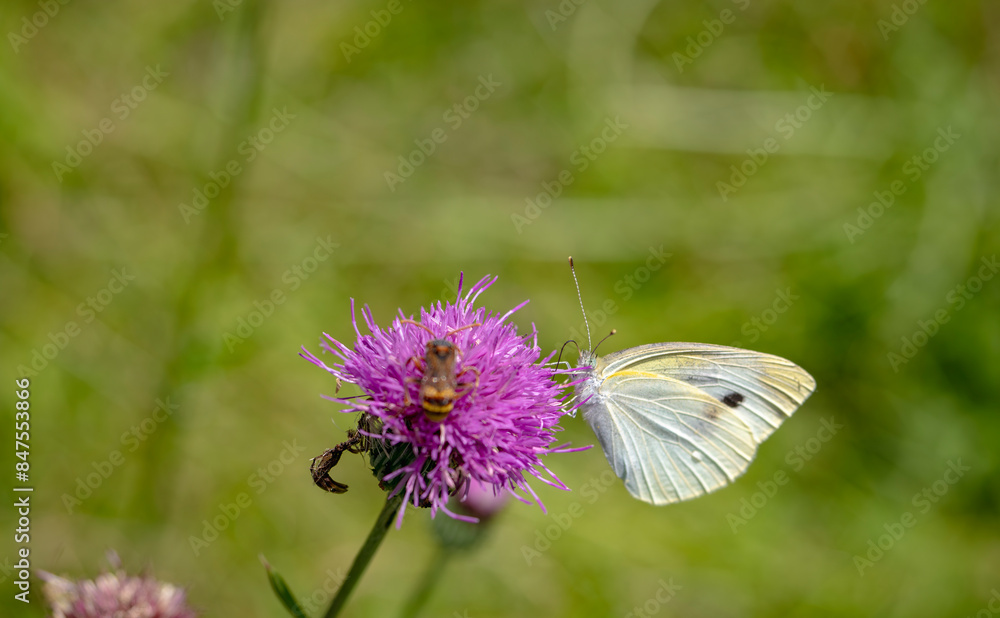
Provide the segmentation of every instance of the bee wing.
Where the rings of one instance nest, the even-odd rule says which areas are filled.
[[[633,496],[648,503],[662,505],[697,497],[724,486],[742,474],[753,459],[757,444],[750,428],[735,411],[704,391],[682,381],[648,372],[626,370],[613,373],[605,372],[597,396],[583,406],[584,417],[594,430],[611,466]]]
[[[816,383],[810,374],[792,362],[778,356],[726,346],[696,343],[658,343],[626,349],[604,357],[605,375],[630,369],[652,373],[684,382],[730,407],[751,429],[756,442],[761,443],[815,391]]]

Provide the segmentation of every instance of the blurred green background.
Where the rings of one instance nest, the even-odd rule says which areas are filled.
[[[514,318],[525,332],[536,324],[544,348],[558,348],[583,322],[565,259],[574,255],[595,337],[617,328],[602,352],[663,340],[734,344],[791,358],[816,376],[818,391],[762,448],[747,474],[732,486],[692,502],[657,509],[631,499],[619,482],[603,484],[607,464],[599,450],[549,457],[547,463],[575,492],[535,484],[549,511],[514,503],[498,519],[482,549],[449,565],[425,612],[429,616],[639,616],[815,616],[963,616],[986,610],[1000,586],[1000,415],[1000,282],[990,265],[999,251],[1000,6],[993,2],[729,1],[334,2],[235,0],[164,3],[76,2],[7,1],[0,9],[0,233],[3,475],[12,483],[14,380],[31,372],[32,567],[77,577],[97,574],[110,547],[129,565],[187,587],[192,603],[211,616],[283,616],[256,556],[263,552],[300,597],[322,599],[326,573],[346,569],[379,510],[381,494],[360,458],[347,457],[334,475],[352,486],[345,496],[326,495],[310,483],[308,460],[340,440],[352,421],[319,395],[334,393],[331,376],[297,357],[300,344],[316,351],[321,331],[350,342],[349,298],[368,303],[379,322],[450,296],[459,273],[501,276],[481,301],[497,312],[532,299]],[[351,616],[396,616],[433,552],[427,513],[413,511],[389,536],[347,609]],[[3,506],[0,614],[42,616],[37,581],[29,610],[13,599],[15,509]],[[194,552],[190,540],[243,493],[251,502],[216,540]],[[582,419],[567,419],[565,436],[577,445],[595,441]],[[680,587],[663,601],[660,581]]]

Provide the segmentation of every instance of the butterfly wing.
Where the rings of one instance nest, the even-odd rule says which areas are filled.
[[[628,370],[605,375],[598,396],[582,406],[584,417],[594,430],[611,466],[633,496],[648,503],[662,505],[693,498],[713,491],[739,477],[753,458],[756,446],[751,430],[731,409],[703,391],[681,381],[652,373]]]
[[[594,361],[590,374],[579,387],[584,417],[594,430],[611,466],[633,496],[652,504],[661,505],[697,497],[732,482],[745,471],[754,457],[757,446],[794,412],[816,387],[813,378],[798,366],[780,357],[731,347],[694,343],[658,343],[620,351]]]
[[[711,396],[732,409],[751,429],[758,444],[764,440],[808,398],[816,387],[815,380],[802,368],[787,360],[773,355],[725,346],[696,343],[656,343],[616,352],[604,358],[604,376],[627,370],[639,370],[680,380]]]

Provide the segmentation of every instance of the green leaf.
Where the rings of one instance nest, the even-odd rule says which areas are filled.
[[[284,579],[276,572],[273,569],[264,556],[260,554],[260,559],[266,570],[271,587],[279,599],[292,616],[296,618],[309,618],[302,609],[295,598]]]

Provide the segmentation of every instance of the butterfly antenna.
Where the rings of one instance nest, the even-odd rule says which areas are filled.
[[[588,348],[590,348],[592,343],[590,330],[589,328],[589,324],[582,300],[582,295],[580,291],[580,288],[574,266],[573,258],[570,256],[568,259],[575,285],[584,319],[588,337]]]
[[[556,366],[558,367],[561,361],[561,357],[566,346],[571,343],[575,345],[578,349],[578,355],[579,353],[579,347],[575,340],[567,340],[560,349],[560,351],[557,360]]]
[[[597,346],[595,346],[591,353],[592,354],[596,355],[596,351],[599,346],[605,341],[612,336],[616,334],[616,329],[612,329],[608,335],[598,342]]]

